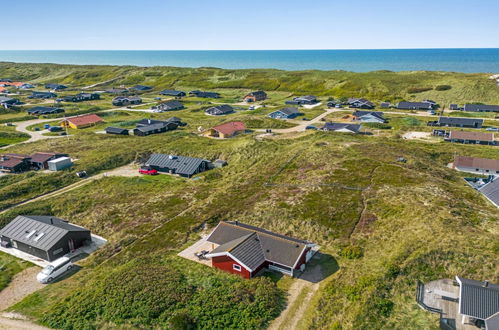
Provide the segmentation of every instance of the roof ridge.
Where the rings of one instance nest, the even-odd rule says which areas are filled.
[[[295,242],[294,239],[290,238],[288,239],[281,237],[277,236],[278,234],[273,235],[268,233],[252,230],[254,233],[261,234],[268,236],[285,241],[293,242],[294,243],[307,245],[303,242]],[[223,222],[225,223],[232,226],[237,228],[241,228],[245,229],[247,228],[245,228],[228,222]],[[247,229],[248,230],[250,230],[251,229]],[[285,236],[284,234],[283,236]]]

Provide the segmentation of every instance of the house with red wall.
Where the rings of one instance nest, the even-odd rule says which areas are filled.
[[[294,276],[305,270],[306,263],[310,260],[316,251],[314,243],[271,232],[261,228],[237,222],[228,222],[224,221],[219,223],[206,240],[212,244],[213,248],[205,257],[211,259],[212,267],[218,268],[228,272],[240,275],[245,278],[251,278],[264,268],[274,270],[290,276]]]

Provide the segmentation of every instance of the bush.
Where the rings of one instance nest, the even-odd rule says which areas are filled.
[[[385,123],[366,123],[365,126],[370,128],[377,129],[390,129],[393,128],[389,125]]]
[[[439,85],[435,87],[435,90],[440,91],[444,91],[449,90],[453,87],[449,85]]]
[[[363,255],[363,251],[361,247],[353,245],[351,245],[342,249],[340,253],[341,256],[346,258],[349,259],[357,259],[362,257]]]
[[[420,93],[432,90],[434,89],[430,87],[411,87],[413,88],[408,88],[408,90],[407,90],[409,94],[413,94]]]

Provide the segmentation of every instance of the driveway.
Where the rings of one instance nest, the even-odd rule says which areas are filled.
[[[309,126],[322,121],[323,118],[332,113],[336,110],[333,109],[326,109],[326,111],[318,116],[310,120],[304,121],[296,126],[290,128],[280,129],[271,129],[273,133],[279,133],[283,134],[297,132],[305,131],[307,126]],[[265,129],[258,129],[254,131],[264,132],[267,130]]]

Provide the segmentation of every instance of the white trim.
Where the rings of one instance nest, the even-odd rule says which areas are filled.
[[[308,245],[304,245],[304,247],[302,251],[296,261],[292,268],[292,269],[296,269],[296,267],[302,256],[304,251],[306,250],[307,246]]]
[[[223,256],[227,256],[229,257],[245,268],[247,271],[251,272],[255,271],[251,269],[243,263],[228,252],[221,252],[223,253],[208,254],[205,256],[210,258],[214,257]]]
[[[242,271],[242,267],[238,264],[233,264],[232,267],[232,269],[237,271],[240,272]]]

